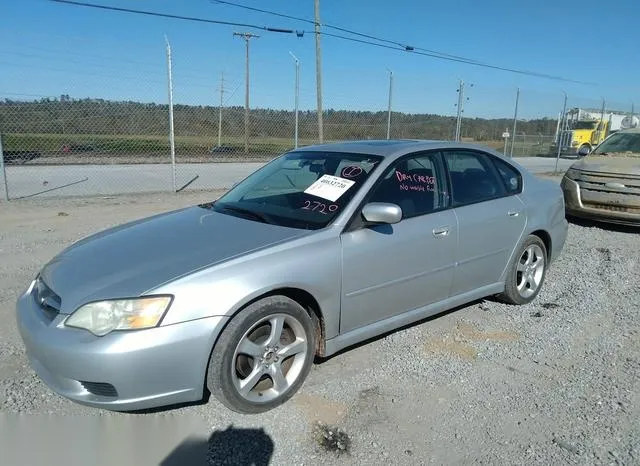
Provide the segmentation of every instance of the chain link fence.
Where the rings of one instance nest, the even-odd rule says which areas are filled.
[[[108,79],[98,72],[80,76],[69,72],[69,81],[113,95],[113,89],[125,90],[126,99],[108,98],[98,95],[84,98],[62,95],[13,96],[0,90],[0,131],[8,197],[14,199],[48,195],[88,196],[145,192],[180,192],[186,190],[225,189],[267,161],[291,149],[320,142],[317,114],[315,110],[315,82],[297,89],[302,106],[295,111],[293,70],[282,67],[282,81],[251,88],[252,99],[270,93],[280,97],[278,108],[245,107],[245,83],[242,69],[222,79],[218,76],[193,76],[180,70],[171,74],[171,88],[165,70],[158,70],[146,81],[111,75],[110,87],[104,85]],[[541,92],[494,88],[477,84],[465,91],[464,108],[457,109],[458,82],[451,81],[451,111],[438,114],[429,111],[436,97],[422,82],[422,76],[394,75],[393,99],[387,107],[389,87],[381,71],[380,89],[373,93],[369,110],[354,110],[358,102],[346,95],[325,94],[323,117],[323,142],[363,139],[424,139],[453,140],[459,128],[460,139],[485,145],[512,157],[555,157],[562,107],[561,96]],[[575,106],[597,106],[598,100],[574,99],[568,103]],[[199,98],[201,89],[206,89],[209,99]],[[513,102],[503,97],[506,93],[514,94]],[[282,95],[290,96],[290,102],[282,102]],[[416,114],[416,105],[423,110]],[[166,80],[160,78],[164,71]]]

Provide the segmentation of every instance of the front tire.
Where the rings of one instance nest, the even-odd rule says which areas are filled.
[[[301,387],[312,366],[316,348],[314,320],[300,304],[284,296],[271,296],[251,304],[234,317],[223,331],[211,354],[207,375],[207,386],[212,395],[232,411],[245,414],[256,414],[268,411],[288,401]]]
[[[588,149],[588,152],[591,152],[592,148],[590,144],[586,144],[585,142],[578,150],[578,158],[584,157],[584,155],[580,155],[579,152],[581,150],[584,148]]]
[[[547,250],[545,244],[538,236],[530,235],[522,245],[514,256],[506,276],[504,292],[497,297],[507,304],[520,305],[527,304],[531,302],[536,298],[542,287],[546,276],[547,268]]]

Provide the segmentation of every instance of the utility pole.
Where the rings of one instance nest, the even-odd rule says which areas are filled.
[[[218,147],[221,147],[221,132],[222,118],[223,96],[225,91],[224,90],[224,72],[222,72],[221,75],[220,97],[219,111],[218,132]]]
[[[246,50],[246,78],[245,101],[245,153],[248,153],[248,145],[249,123],[249,43],[250,39],[254,38],[258,38],[259,36],[248,32],[240,33],[234,32],[233,35],[241,37],[245,40]]]
[[[298,120],[299,98],[299,67],[300,63],[298,58],[291,52],[289,52],[293,58],[295,62],[295,67],[296,71],[295,76],[295,125],[294,146],[297,150],[298,146]]]
[[[510,157],[513,158],[514,146],[516,134],[517,124],[518,107],[520,91],[518,87],[517,89],[515,107],[514,115],[513,128],[512,136],[511,138]]]
[[[562,147],[563,135],[564,127],[565,125],[566,115],[567,95],[568,94],[564,93],[564,102],[562,114],[562,123],[560,129],[558,140],[558,145],[556,161],[554,173],[557,173],[558,165],[559,160]]]
[[[464,94],[464,84],[463,80],[460,80],[458,92],[457,116],[455,135],[455,141],[460,141],[461,125],[462,114],[463,110]]]
[[[605,115],[605,100],[603,96],[602,100],[601,117],[601,121],[599,127],[600,131],[597,133],[604,135],[605,133],[605,123],[604,119]]]
[[[322,82],[321,59],[320,30],[320,11],[319,0],[314,0],[315,24],[315,34],[316,56],[316,71],[317,93],[318,130],[319,134],[319,142],[322,143],[324,139],[323,136],[323,117],[322,94]]]
[[[387,133],[387,140],[391,139],[390,138],[391,115],[392,103],[392,93],[393,77],[393,73],[391,70],[387,70],[389,71],[389,81],[388,104],[388,110]]]
[[[174,194],[176,191],[176,179],[175,156],[175,144],[174,127],[173,104],[173,92],[172,69],[172,63],[171,46],[166,36],[165,35],[168,72],[168,88],[169,110],[169,133],[172,168],[172,181]]]

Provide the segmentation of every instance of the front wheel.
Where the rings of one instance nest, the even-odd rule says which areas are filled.
[[[315,353],[315,331],[314,322],[308,312],[296,302],[284,296],[273,296],[258,301],[250,305],[235,316],[222,333],[211,354],[207,377],[207,385],[211,393],[230,410],[245,414],[256,414],[270,410],[286,402],[298,391],[310,371]]]
[[[586,143],[581,146],[580,147],[578,151],[578,157],[583,157],[590,153],[592,149],[591,145]],[[583,151],[587,151],[586,152],[584,155],[580,153]]]
[[[506,278],[505,291],[498,297],[503,301],[509,304],[521,305],[526,304],[534,300],[537,296],[544,282],[547,269],[547,251],[544,242],[538,237],[534,235],[530,235],[515,255],[510,265]]]

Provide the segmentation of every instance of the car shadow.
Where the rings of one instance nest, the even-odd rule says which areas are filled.
[[[315,357],[315,364],[323,364],[338,356],[349,352],[355,349],[366,346],[376,341],[383,339],[388,336],[405,330],[411,328],[416,327],[456,312],[465,308],[474,306],[486,301],[490,301],[492,297],[486,297],[481,299],[475,300],[464,304],[441,312],[412,323],[402,326],[360,342],[356,343],[341,350],[327,357]]]
[[[394,231],[393,226],[388,224],[382,224],[384,225],[380,225],[370,226],[369,229],[378,233],[386,235],[392,235]]]
[[[588,228],[598,228],[607,231],[623,233],[636,234],[640,233],[640,225],[636,226],[619,224],[613,223],[609,223],[602,221],[592,220],[575,217],[568,215],[566,217],[568,221],[572,224]]]
[[[273,454],[275,445],[271,437],[261,428],[236,428],[231,425],[226,430],[215,430],[207,440],[201,439],[187,439],[179,445],[161,462],[160,466],[213,465],[242,465],[265,466],[269,465]]]

